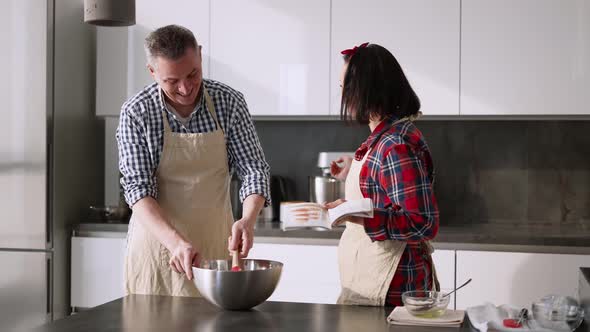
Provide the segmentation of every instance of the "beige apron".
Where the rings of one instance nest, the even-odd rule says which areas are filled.
[[[159,166],[157,172],[158,202],[167,220],[196,247],[203,259],[226,259],[228,255],[227,242],[233,221],[229,191],[230,180],[225,139],[209,94],[203,87],[206,105],[216,124],[217,130],[206,133],[175,133],[171,131],[165,112],[162,112],[164,123],[164,142]],[[143,225],[131,217],[125,265],[125,283],[126,293],[184,296],[200,296],[192,281],[187,280],[186,276],[175,273],[169,265],[170,253]]]
[[[339,304],[379,306],[385,305],[388,290],[407,243],[403,241],[389,240],[372,242],[370,238],[365,231],[364,226],[348,222],[339,243],[338,256],[342,290],[337,302]],[[362,166],[365,162],[371,150],[369,149],[361,161],[353,160],[345,184],[345,200],[351,200],[364,198],[360,189],[359,179]],[[408,120],[404,118],[395,123]],[[431,246],[426,242],[427,247],[432,250]],[[434,272],[434,266],[432,263],[433,275],[435,279]]]

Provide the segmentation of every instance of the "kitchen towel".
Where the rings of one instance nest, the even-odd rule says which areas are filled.
[[[466,311],[472,326],[480,332],[495,331],[504,331],[511,332],[526,331],[551,332],[551,330],[543,328],[530,317],[521,328],[511,328],[503,326],[503,320],[509,318],[517,318],[520,311],[522,309],[515,306],[507,305],[496,306],[491,303],[486,303],[479,306],[469,307]]]
[[[416,317],[410,314],[404,306],[397,306],[390,314],[387,318],[388,323],[396,325],[424,326],[441,327],[460,327],[464,319],[465,313],[463,310],[448,310],[441,317],[435,318],[422,318]]]

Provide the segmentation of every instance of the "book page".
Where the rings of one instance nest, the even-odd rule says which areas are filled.
[[[346,221],[347,217],[354,216],[373,218],[373,207],[372,200],[368,198],[347,201],[332,209],[326,209],[320,204],[307,202],[299,203],[292,203],[281,205],[280,217],[282,222],[282,226],[283,230],[291,228],[320,227],[329,229],[340,225]]]
[[[284,205],[281,205],[280,216],[282,223],[282,227],[284,230],[290,228],[321,227],[331,229],[328,217],[327,210],[317,203],[312,203],[306,202],[304,203],[292,203]]]
[[[343,203],[332,209],[328,209],[328,216],[332,226],[336,226],[340,224],[346,220],[346,217],[352,216],[356,216],[369,218],[373,218],[373,206],[371,198],[364,198],[357,200],[349,200]]]

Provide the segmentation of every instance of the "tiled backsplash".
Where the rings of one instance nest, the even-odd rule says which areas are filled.
[[[435,187],[443,224],[484,223],[535,223],[550,224],[567,223],[590,226],[590,121],[483,121],[418,121],[417,125],[426,137],[432,152],[437,173]],[[293,198],[305,201],[308,197],[308,176],[319,174],[316,164],[319,151],[354,151],[370,133],[366,126],[347,126],[337,121],[256,121],[256,127],[273,175],[285,176],[294,188]],[[106,181],[105,190],[107,203],[118,200],[116,152],[114,136],[117,120],[108,117],[106,128]]]

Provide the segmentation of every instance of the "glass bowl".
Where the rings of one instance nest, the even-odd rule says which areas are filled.
[[[532,314],[536,322],[543,327],[556,331],[562,331],[566,332],[573,331],[580,325],[584,317],[584,310],[575,299],[567,296],[553,295],[548,295],[537,301],[532,304]]]
[[[411,315],[422,318],[436,318],[445,314],[450,300],[450,296],[442,297],[447,292],[429,291],[408,291],[403,293],[402,294],[402,301],[404,306]]]

